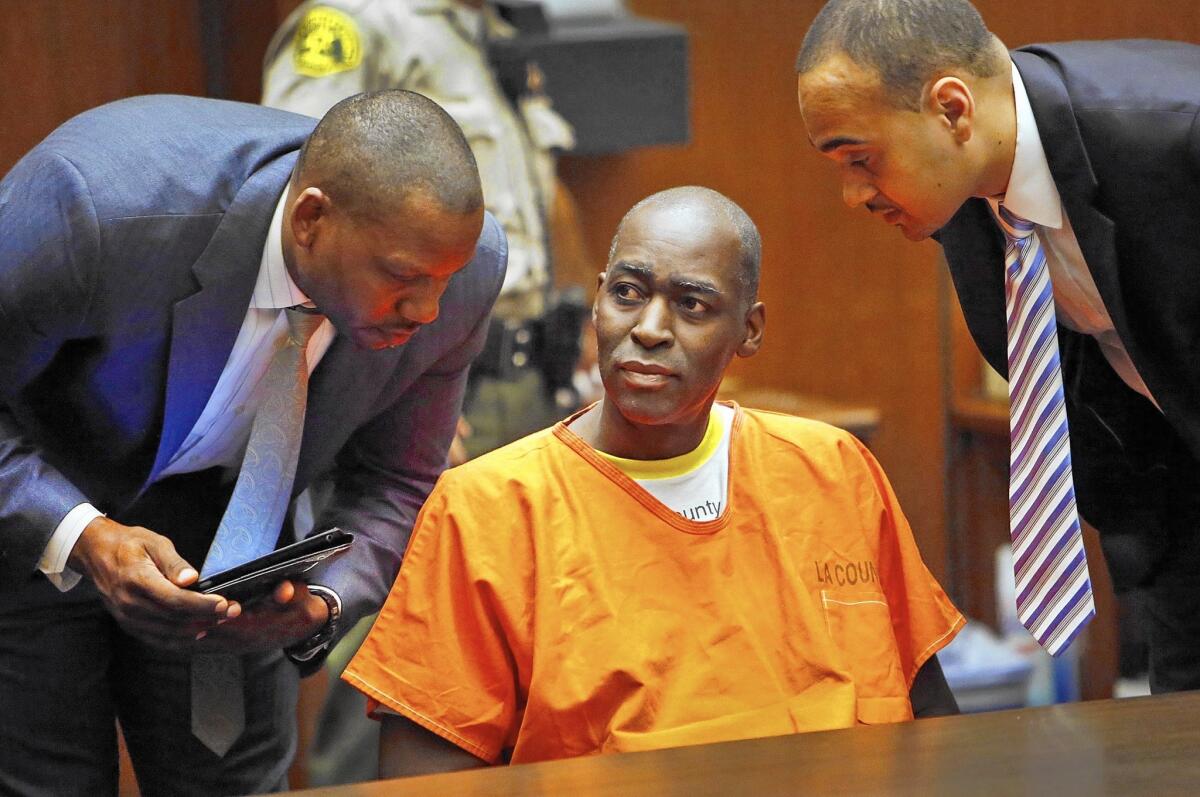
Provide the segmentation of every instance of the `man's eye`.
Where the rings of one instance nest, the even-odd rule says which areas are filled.
[[[707,305],[703,302],[693,297],[685,297],[680,300],[681,307],[686,311],[694,313],[699,313],[708,309]]]
[[[640,292],[634,286],[627,283],[618,283],[612,287],[612,294],[620,299],[627,300],[633,300],[639,298]]]

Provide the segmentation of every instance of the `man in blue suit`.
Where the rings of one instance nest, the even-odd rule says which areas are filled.
[[[94,109],[65,123],[23,158],[0,183],[0,715],[0,792],[111,794],[116,786],[115,717],[120,723],[144,794],[243,793],[281,789],[296,742],[294,714],[299,668],[314,669],[331,640],[381,603],[393,580],[417,511],[445,464],[469,365],[483,344],[488,315],[503,279],[507,247],[497,222],[484,212],[476,166],[461,132],[438,106],[419,95],[394,90],[347,98],[319,121],[251,105],[180,97],[139,97]],[[350,553],[248,607],[186,589],[196,580],[238,474],[268,361],[287,332],[284,308],[307,305],[326,317],[305,348],[311,376],[292,496],[320,482],[331,496],[315,527],[339,526],[358,535]],[[190,671],[195,654],[236,653],[244,675],[244,729],[219,756],[192,735]],[[295,535],[288,520],[280,543]]]
[[[1152,690],[1200,689],[1200,394],[1200,46],[1145,40],[1032,45],[1009,53],[967,0],[834,0],[824,6],[804,40],[797,62],[799,101],[810,139],[818,151],[839,165],[845,203],[864,207],[914,241],[934,236],[941,244],[971,333],[984,356],[1000,374],[1008,375],[1004,235],[995,217],[1000,210],[1031,223],[1044,254],[1052,291],[1078,513],[1097,528],[1116,590],[1144,589]]]

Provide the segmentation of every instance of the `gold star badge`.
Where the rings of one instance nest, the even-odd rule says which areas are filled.
[[[318,6],[309,11],[302,19],[297,29],[294,42],[293,61],[296,72],[305,76],[318,77],[352,69],[359,65],[361,58],[360,36],[356,26],[349,16],[333,8]]]

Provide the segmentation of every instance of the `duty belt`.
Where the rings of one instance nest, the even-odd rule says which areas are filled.
[[[490,321],[485,345],[482,351],[472,364],[472,374],[506,380],[514,378],[523,370],[534,365],[534,350],[537,321],[519,321],[492,317]]]
[[[579,336],[582,324],[590,309],[581,290],[566,290],[555,295],[549,303],[545,313],[540,317],[523,321],[493,316],[489,325],[487,339],[483,350],[473,363],[471,369],[472,378],[483,376],[508,381],[516,380],[531,367],[541,372],[547,396],[553,396],[559,388],[569,387],[580,352]]]

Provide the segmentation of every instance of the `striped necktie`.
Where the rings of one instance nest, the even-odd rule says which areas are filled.
[[[303,429],[308,387],[306,345],[325,317],[304,308],[287,308],[288,334],[274,354],[262,381],[261,402],[253,421],[243,462],[232,494],[200,573],[203,579],[274,550],[290,499]],[[225,654],[197,654],[192,662],[192,731],[216,755],[223,756],[245,727],[241,661],[237,656]]]
[[[1005,256],[1010,410],[1010,525],[1016,582],[1017,617],[1051,655],[1062,653],[1095,613],[1073,484],[1068,427],[1060,366],[1054,302],[1045,254],[1032,224],[1000,206],[998,217],[1007,239]]]

